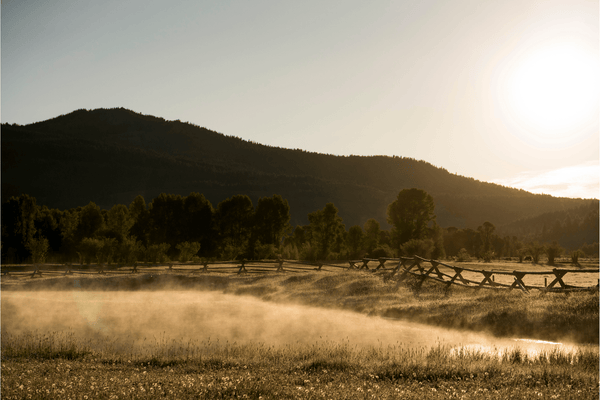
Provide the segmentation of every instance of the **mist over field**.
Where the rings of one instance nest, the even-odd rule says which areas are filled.
[[[19,291],[2,293],[2,334],[22,335],[29,332],[45,333],[56,332],[69,332],[82,339],[95,339],[100,343],[107,341],[119,346],[133,345],[138,349],[174,341],[184,344],[197,344],[201,342],[224,343],[263,343],[269,346],[282,346],[292,344],[310,345],[319,342],[345,342],[362,348],[396,346],[406,348],[427,348],[442,344],[454,346],[465,345],[504,348],[519,346],[523,348],[546,346],[535,343],[494,338],[483,334],[438,328],[410,322],[389,320],[343,311],[297,305],[268,303],[252,297],[231,295],[213,292],[177,291],[43,291],[29,292]]]
[[[351,312],[321,309],[295,305],[274,305],[251,297],[226,295],[218,293],[181,291],[103,292],[42,292],[18,292],[2,294],[2,330],[11,333],[21,333],[27,331],[53,331],[70,330],[81,336],[100,336],[133,340],[163,336],[188,340],[215,340],[237,342],[259,341],[274,345],[299,342],[311,343],[321,339],[337,341],[347,339],[359,345],[395,344],[399,342],[424,345],[441,338],[443,331],[406,323],[401,326],[397,322],[368,317]]]

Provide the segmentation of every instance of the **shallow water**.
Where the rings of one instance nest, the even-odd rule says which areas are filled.
[[[501,353],[517,346],[532,356],[543,350],[573,351],[577,347],[564,344],[524,339],[499,339],[483,334],[450,330],[419,324],[367,316],[351,312],[303,306],[268,303],[255,298],[210,292],[175,291],[129,292],[48,291],[28,292],[2,292],[2,334],[19,334],[32,331],[39,333],[70,332],[83,338],[107,338],[141,342],[147,339],[165,338],[186,341],[217,341],[234,343],[259,342],[274,346],[298,343],[312,344],[321,341],[346,341],[354,346],[398,346],[414,348],[426,348],[442,344],[470,350]]]

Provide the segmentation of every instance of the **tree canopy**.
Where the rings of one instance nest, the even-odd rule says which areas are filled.
[[[398,195],[396,200],[388,206],[387,213],[388,215],[387,220],[393,227],[392,233],[395,237],[398,247],[412,239],[424,239],[428,237],[428,226],[429,222],[435,220],[434,208],[435,208],[433,199],[426,191],[419,189],[414,188],[402,190]]]

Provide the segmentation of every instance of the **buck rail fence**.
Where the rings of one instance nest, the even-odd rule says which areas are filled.
[[[384,278],[402,282],[410,276],[417,278],[417,289],[428,279],[450,287],[452,285],[476,289],[512,290],[517,289],[526,292],[537,290],[545,292],[568,292],[598,290],[600,281],[599,277],[600,269],[568,269],[556,268],[531,271],[482,270],[450,265],[437,260],[430,260],[415,256],[411,257],[368,259],[330,262],[313,262],[288,260],[212,261],[158,264],[146,263],[135,263],[131,265],[109,264],[93,264],[89,265],[67,264],[1,265],[2,279],[19,279],[63,276],[77,274],[128,274],[146,272],[215,273],[236,274],[279,272],[298,273],[316,271],[331,272],[337,270],[367,270],[378,273],[385,273]],[[563,279],[568,273],[574,282],[597,282],[595,286],[582,286],[565,283]],[[378,263],[376,266],[369,263]]]

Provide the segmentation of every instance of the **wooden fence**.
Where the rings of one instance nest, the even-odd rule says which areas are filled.
[[[207,261],[199,263],[179,263],[159,264],[137,263],[131,266],[113,265],[42,264],[25,266],[19,265],[2,265],[1,269],[3,278],[33,278],[47,276],[56,276],[76,274],[125,274],[160,271],[198,273],[223,273],[230,274],[280,272],[300,273],[313,271],[354,270],[368,270],[374,272],[385,272],[385,278],[390,279],[398,274],[396,280],[402,282],[410,276],[417,278],[417,288],[421,286],[425,280],[431,280],[449,286],[454,285],[477,289],[518,289],[528,293],[531,289],[547,292],[565,292],[598,290],[599,286],[579,286],[566,284],[563,279],[568,274],[595,274],[595,280],[600,283],[598,277],[599,269],[557,269],[534,271],[518,271],[480,270],[454,266],[435,260],[429,260],[417,256],[411,257],[368,259],[333,262],[315,262],[284,260],[236,261]],[[540,278],[528,283],[524,281],[525,277]],[[591,275],[589,281],[595,281]],[[378,263],[375,267],[371,263]],[[545,280],[541,285],[541,278]]]
[[[432,280],[443,284],[447,287],[454,285],[476,289],[505,289],[509,290],[518,289],[528,293],[532,289],[547,292],[566,292],[599,290],[600,279],[598,279],[600,269],[557,269],[534,271],[517,271],[483,270],[473,269],[449,265],[436,260],[429,260],[416,256],[409,258],[400,258],[398,266],[393,270],[392,275],[400,273],[398,280],[401,281],[410,276],[418,278],[417,287],[421,286],[425,280]],[[597,284],[592,286],[579,286],[566,284],[563,279],[568,274],[596,274],[590,277],[592,281],[596,280]],[[540,278],[535,284],[525,284],[524,279],[527,275]],[[541,284],[541,278],[544,278],[544,285]],[[423,266],[430,263],[430,267]],[[549,285],[547,279],[551,279]]]

